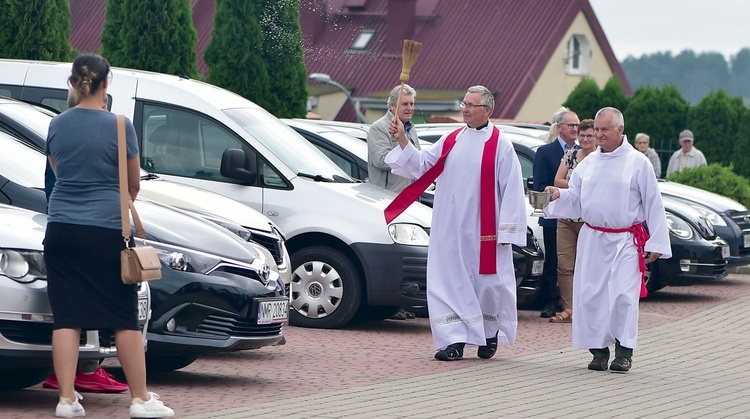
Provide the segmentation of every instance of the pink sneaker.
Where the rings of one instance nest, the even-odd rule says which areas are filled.
[[[49,377],[45,379],[42,383],[43,388],[52,389],[59,389],[59,385],[55,375],[54,373],[49,376]]]
[[[124,392],[128,390],[127,384],[116,381],[113,376],[100,367],[93,373],[87,374],[79,370],[76,374],[75,383],[76,390],[83,392],[116,393]]]

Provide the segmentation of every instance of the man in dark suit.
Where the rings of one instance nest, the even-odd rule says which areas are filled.
[[[579,119],[577,115],[566,108],[563,108],[553,116],[553,126],[559,135],[546,144],[538,148],[535,157],[533,172],[533,189],[537,191],[544,191],[545,187],[554,185],[554,179],[564,154],[568,150],[574,148],[578,132]],[[544,306],[540,317],[549,318],[554,317],[560,304],[560,297],[557,285],[557,224],[555,219],[546,219],[542,217],[538,220],[543,229],[543,237],[545,252],[544,272],[541,281],[539,300]]]

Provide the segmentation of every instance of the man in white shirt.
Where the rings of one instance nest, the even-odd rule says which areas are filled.
[[[595,116],[595,132],[600,148],[581,161],[573,172],[567,190],[549,186],[544,189],[551,192],[551,202],[545,209],[545,216],[555,218],[583,218],[585,222],[578,238],[573,287],[573,307],[572,342],[574,347],[588,349],[595,356],[588,366],[589,370],[627,372],[631,367],[633,350],[637,345],[639,304],[646,264],[661,258],[672,257],[666,217],[656,178],[651,164],[644,154],[634,149],[623,136],[624,120],[621,112],[614,108],[603,108]],[[611,344],[615,344],[615,360],[608,366]]]
[[[666,176],[668,177],[673,173],[679,172],[685,169],[697,167],[708,164],[702,152],[693,146],[694,138],[692,131],[686,129],[680,133],[679,138],[681,149],[676,151],[671,157],[669,161]]]

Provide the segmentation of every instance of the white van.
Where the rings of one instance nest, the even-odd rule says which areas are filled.
[[[112,112],[123,114],[133,120],[139,138],[143,168],[164,178],[218,192],[251,206],[273,220],[285,234],[292,265],[292,324],[311,327],[341,327],[350,321],[359,310],[371,316],[387,317],[400,306],[424,306],[426,299],[426,261],[432,210],[416,203],[388,226],[384,220],[383,211],[395,194],[365,183],[354,182],[316,148],[279,120],[252,102],[226,90],[204,83],[175,76],[123,69],[113,69],[113,80],[108,90]],[[65,109],[70,64],[0,59],[0,94],[60,110]]]

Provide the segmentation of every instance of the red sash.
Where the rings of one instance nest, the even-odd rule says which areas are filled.
[[[493,133],[485,144],[482,159],[480,173],[480,248],[479,274],[497,274],[496,260],[497,232],[495,198],[495,163],[497,147],[500,131],[497,127],[493,127]],[[384,211],[386,222],[389,223],[411,205],[443,171],[446,157],[455,144],[458,134],[465,128],[461,128],[449,134],[443,144],[440,156],[434,165],[418,179],[397,195]]]
[[[617,229],[594,226],[588,223],[584,223],[590,228],[599,231],[610,233],[618,233],[633,232],[633,241],[637,248],[639,256],[639,269],[641,273],[641,281],[640,298],[645,298],[648,294],[645,281],[646,273],[646,266],[644,258],[642,257],[644,248],[649,236],[644,225],[641,223],[634,225],[628,228]]]

